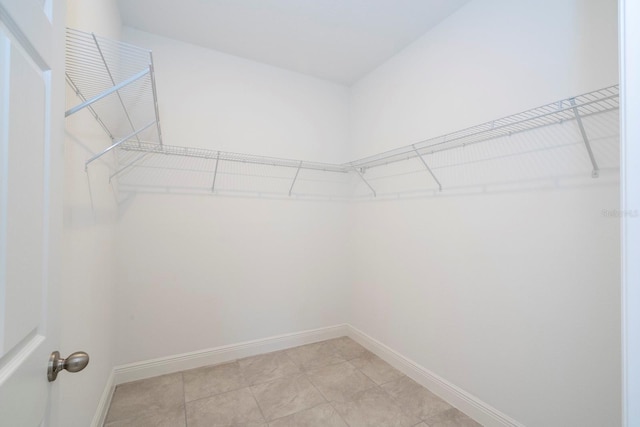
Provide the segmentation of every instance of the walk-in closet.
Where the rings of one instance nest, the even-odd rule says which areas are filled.
[[[0,425],[10,427],[197,427],[201,426],[464,427],[484,426],[571,427],[635,426],[640,419],[630,402],[638,384],[633,363],[637,268],[632,261],[640,217],[634,161],[633,53],[633,2],[609,0],[302,0],[0,0],[0,167]]]

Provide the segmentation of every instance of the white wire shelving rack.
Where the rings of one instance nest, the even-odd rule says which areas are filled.
[[[548,151],[552,156],[536,161],[556,166],[571,156],[575,171],[591,171],[592,178],[598,178],[601,168],[599,157],[610,165],[619,136],[617,126],[619,103],[619,89],[616,85],[558,101],[506,117],[346,163],[336,164],[244,154],[208,149],[163,144],[160,125],[152,55],[150,51],[121,42],[101,38],[92,34],[69,29],[67,33],[67,81],[82,102],[65,112],[67,116],[87,108],[114,143],[89,159],[87,164],[114,150],[117,161],[110,177],[131,188],[189,188],[212,193],[273,193],[285,196],[320,195],[350,199],[358,185],[372,197],[392,193],[392,185],[405,185],[408,177],[414,180],[408,187],[442,191],[455,181],[447,170],[464,167],[467,174],[477,170],[477,164],[484,163],[491,169],[501,160]]]
[[[88,110],[106,133],[112,139],[112,144],[86,161],[86,166],[129,140],[139,143],[143,140],[157,147],[162,147],[162,135],[160,125],[152,55],[151,51],[122,42],[100,37],[92,33],[88,33],[68,28],[66,34],[66,80],[81,102],[65,112],[65,118],[84,109]]]
[[[492,150],[496,153],[496,157],[512,157],[518,154],[518,144],[522,153],[530,153],[541,149],[550,150],[556,147],[563,147],[569,141],[579,140],[591,168],[591,176],[596,179],[601,171],[593,146],[593,139],[600,141],[605,139],[602,128],[606,128],[606,138],[615,141],[618,137],[619,85],[615,85],[555,102],[485,123],[360,159],[348,164],[360,177],[370,190],[373,196],[377,195],[375,187],[365,177],[365,173],[377,168],[391,167],[395,164],[413,159],[417,160],[423,172],[428,173],[440,192],[443,190],[443,184],[432,166],[432,160],[448,151],[457,151],[462,154],[466,148],[481,143],[494,143]],[[536,134],[528,143],[514,142],[515,138],[527,133]],[[464,160],[465,155],[457,154],[459,164],[469,163],[474,154],[468,153]],[[571,123],[575,124],[569,132],[558,133],[562,126]],[[596,123],[598,116],[607,118]],[[495,142],[499,142],[502,147],[496,149]],[[477,161],[480,156],[476,153],[473,161]],[[484,156],[485,161],[493,160],[489,157]]]

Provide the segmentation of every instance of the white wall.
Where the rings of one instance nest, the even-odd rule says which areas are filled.
[[[125,27],[123,37],[127,42],[153,50],[162,130],[166,144],[215,149],[278,157],[329,162],[343,162],[348,150],[348,91],[346,87],[271,66]]]
[[[92,32],[99,36],[115,39],[119,39],[122,29],[122,24],[119,11],[116,0],[66,0],[67,8],[67,27],[87,32]]]
[[[106,142],[88,114],[68,120],[66,295],[79,295],[67,301],[63,351],[82,348],[93,355],[91,368],[63,384],[62,399],[84,408],[65,411],[70,425],[86,425],[111,366],[350,321],[358,328],[528,426],[618,425],[620,420],[619,221],[600,212],[619,207],[617,185],[602,180],[600,185],[480,195],[363,203],[352,206],[331,202],[215,197],[178,194],[138,194],[120,207],[120,218],[114,240],[114,202],[103,165],[91,166],[89,182],[82,171],[85,158]],[[617,82],[615,1],[578,0],[540,1],[475,0],[350,89],[257,63],[126,28],[125,41],[153,49],[164,143],[322,161],[340,162],[417,141]],[[119,23],[111,2],[70,2],[69,25],[118,39]]]
[[[65,162],[63,277],[60,293],[61,309],[61,352],[64,356],[76,350],[88,351],[90,358],[90,365],[81,373],[65,376],[59,380],[60,394],[60,426],[83,427],[90,425],[96,411],[97,406],[114,365],[115,343],[115,239],[115,223],[117,219],[117,207],[112,189],[107,182],[107,169],[103,163],[95,162],[85,174],[84,163],[89,157],[109,145],[110,140],[87,111],[81,111],[66,119]],[[67,26],[118,39],[121,25],[115,1],[104,0],[86,1],[67,1]],[[82,102],[67,87],[67,108]]]
[[[440,197],[413,200],[358,203],[352,210],[353,240],[356,245],[355,275],[352,302],[352,324],[366,333],[527,426],[596,426],[620,424],[620,326],[619,219],[603,216],[601,210],[619,207],[618,183],[601,179],[588,186],[570,186],[541,190],[512,188],[512,192],[462,196],[444,194]],[[474,0],[354,86],[350,105],[352,157],[360,157],[473,125],[617,82],[616,2],[591,0],[536,1]]]
[[[492,0],[477,0],[469,3],[408,47],[358,82],[352,87],[351,130],[351,158],[358,158],[441,135],[542,105],[560,99],[608,86],[617,83],[617,21],[615,0],[510,1]]]
[[[139,194],[122,206],[118,232],[118,365],[346,322],[347,291],[349,284],[347,272],[347,206],[341,203],[317,201],[297,201],[256,198],[233,198],[178,194]],[[127,28],[123,34],[127,42],[153,49],[164,141],[168,145],[182,145],[312,160],[337,161],[346,156],[348,129],[348,88]]]

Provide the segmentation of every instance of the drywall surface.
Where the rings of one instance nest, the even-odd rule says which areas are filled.
[[[614,212],[620,205],[616,175],[590,180],[587,160],[584,180],[539,188],[511,183],[509,191],[453,195],[445,190],[437,196],[419,199],[357,203],[353,208],[354,284],[351,302],[352,325],[527,426],[585,426],[620,425],[620,280],[619,221]],[[352,87],[351,112],[352,157],[360,157],[449,132],[560,99],[617,83],[616,1],[539,1],[475,0]]]
[[[358,243],[352,311],[354,325],[402,354],[527,426],[578,426],[619,425],[620,414],[619,261],[619,220],[602,214],[602,209],[616,210],[618,199],[615,188],[605,187],[496,195],[491,194],[422,200],[385,201],[359,204],[355,207],[354,238]]]
[[[172,194],[130,193],[122,204],[118,235],[118,365],[346,322],[347,288],[347,205],[338,202],[271,199],[260,197],[229,197],[181,194],[180,189],[172,188]],[[168,145],[181,145],[292,158],[337,161],[346,156],[348,128],[348,91],[344,87],[183,43],[128,29],[124,32],[126,41],[153,49],[164,141]]]
[[[115,321],[115,223],[117,219],[117,204],[111,186],[107,183],[108,171],[104,163],[95,162],[85,174],[84,164],[89,157],[112,143],[88,111],[81,111],[66,119],[65,161],[63,277],[61,288],[61,353],[65,356],[76,350],[88,351],[91,364],[79,374],[67,375],[58,381],[60,389],[60,426],[90,426],[114,364],[116,326]],[[115,1],[67,1],[67,26],[117,38],[120,31],[119,15]],[[67,108],[82,102],[67,87]]]
[[[166,144],[205,148],[269,156],[339,163],[343,162],[348,150],[348,91],[346,87],[282,69],[125,27],[123,33],[124,41],[152,50],[155,63],[162,129]]]
[[[122,24],[119,9],[116,1],[106,0],[66,0],[67,8],[67,26],[74,29],[88,32],[92,32],[99,36],[106,37],[113,39],[119,39],[122,29]]]
[[[353,86],[351,94],[351,160],[438,136],[562,99],[618,83],[617,62],[617,31],[616,0],[545,0],[534,2],[498,0],[477,0],[471,2]]]
[[[347,206],[342,203],[313,202],[183,195],[139,195],[126,210],[119,225],[119,265],[118,364],[133,362],[194,351],[287,333],[344,323],[346,318],[346,290],[349,285],[345,273],[348,266],[340,242],[345,239]]]

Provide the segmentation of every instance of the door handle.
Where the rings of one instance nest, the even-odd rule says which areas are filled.
[[[85,352],[80,351],[72,353],[65,359],[60,357],[60,353],[57,351],[53,351],[49,359],[47,374],[48,380],[50,382],[55,381],[59,372],[66,370],[73,373],[83,370],[89,364],[89,355]]]

